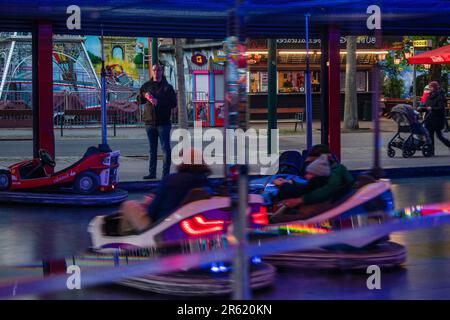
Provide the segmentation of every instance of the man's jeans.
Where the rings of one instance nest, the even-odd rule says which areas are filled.
[[[170,173],[171,161],[171,147],[170,142],[171,124],[167,125],[155,126],[146,126],[146,130],[149,142],[150,148],[149,171],[150,176],[156,176],[157,162],[158,138],[161,144],[161,148],[163,153],[163,177]]]

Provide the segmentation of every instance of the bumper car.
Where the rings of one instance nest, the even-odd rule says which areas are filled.
[[[170,253],[189,253],[213,250],[217,248],[224,248],[228,245],[226,234],[231,223],[230,198],[227,196],[213,195],[202,189],[193,189],[179,207],[166,218],[157,221],[141,232],[122,234],[118,233],[121,217],[120,213],[108,216],[97,216],[91,222],[88,229],[92,244],[91,251],[101,255],[102,259],[106,256],[111,260],[118,256],[129,261],[131,256],[138,259],[151,258]],[[151,292],[179,296],[205,296],[230,294],[232,290],[232,281],[230,277],[232,266],[219,261],[196,269],[172,273],[129,278],[120,281],[119,284]],[[273,285],[275,278],[275,268],[269,264],[262,262],[257,256],[250,260],[250,285],[253,290]],[[268,224],[266,208],[263,204],[263,199],[260,195],[250,194],[249,199],[248,224],[253,229],[257,229]]]
[[[103,192],[112,191],[117,188],[118,180],[118,172],[120,151],[113,151],[108,147],[90,147],[79,161],[66,168],[54,173],[49,173],[47,168],[50,167],[54,168],[56,164],[54,160],[48,152],[43,149],[39,150],[39,157],[34,159],[20,162],[9,167],[8,170],[0,170],[0,191],[27,191],[58,190],[69,187],[79,194],[91,194],[98,191]]]
[[[194,189],[174,212],[167,217],[155,222],[142,232],[119,234],[119,227],[122,217],[120,213],[107,216],[97,216],[90,222],[88,230],[91,238],[93,252],[113,253],[119,250],[136,250],[161,246],[199,239],[209,238],[226,234],[232,220],[229,197],[213,195],[202,189]],[[253,228],[258,228],[268,224],[267,212],[261,195],[249,194],[249,225]]]
[[[256,239],[270,237],[296,235],[313,235],[351,228],[358,228],[372,223],[379,224],[393,218],[390,214],[394,208],[390,180],[360,179],[359,187],[339,192],[331,199],[325,202],[309,205],[304,205],[294,209],[281,206],[272,200],[277,191],[270,182],[279,177],[286,177],[283,173],[267,179],[267,185],[261,186],[259,179],[253,187],[263,192],[269,215],[269,225],[263,230],[252,231],[251,238]],[[286,253],[263,257],[265,261],[279,267],[327,269],[362,269],[374,263],[385,268],[398,266],[406,261],[406,251],[403,246],[389,241],[389,234],[380,233],[366,237],[340,243],[333,246],[306,251]]]
[[[277,200],[278,189],[273,183],[274,179],[281,178],[294,181],[298,184],[308,183],[300,177],[303,164],[307,156],[306,151],[302,156],[299,151],[291,150],[283,153],[279,160],[279,171],[275,175],[252,180],[249,189],[262,195],[269,214],[269,225],[264,231],[258,230],[252,232],[251,237],[255,239],[267,237],[307,234],[317,234],[350,228],[357,228],[369,223],[380,223],[392,218],[390,214],[394,207],[390,181],[385,179],[377,180],[369,176],[361,176],[357,177],[356,187],[342,187],[331,199],[317,204],[305,205],[295,208],[283,207]],[[293,252],[264,257],[265,261],[278,266],[305,268],[332,269],[355,269],[364,268],[372,264],[377,264],[384,267],[391,267],[401,265],[406,259],[406,251],[404,247],[389,241],[389,234],[380,233],[367,237],[343,242],[331,247],[323,248],[301,252]],[[334,156],[333,160],[338,161]]]

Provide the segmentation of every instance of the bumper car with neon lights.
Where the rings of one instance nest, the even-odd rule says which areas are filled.
[[[0,201],[5,202],[36,203],[70,205],[107,205],[119,203],[126,199],[128,193],[117,189],[120,151],[113,151],[106,145],[99,145],[99,147],[89,147],[81,159],[70,166],[54,173],[48,173],[48,167],[54,168],[56,164],[54,160],[46,150],[40,149],[38,158],[28,160],[12,165],[6,170],[0,170]]]
[[[344,229],[351,227],[356,228],[362,226],[362,222],[381,223],[389,218],[388,213],[394,209],[390,180],[377,180],[367,177],[358,178],[358,187],[338,193],[328,201],[311,205],[304,205],[294,209],[284,207],[275,201],[278,189],[273,185],[272,181],[279,177],[287,179],[292,179],[290,174],[279,173],[273,176],[254,180],[250,189],[260,191],[269,212],[269,226],[262,232],[258,230],[252,234],[254,238],[300,234],[317,234]],[[401,265],[406,259],[406,251],[403,246],[389,241],[389,234],[382,233],[340,243],[335,246],[302,252],[287,253],[264,257],[264,260],[278,266],[284,266],[304,268],[327,268],[350,269],[364,268],[375,263],[384,267],[391,267]],[[302,183],[301,178],[294,176],[296,183]]]
[[[202,189],[194,189],[188,195],[180,207],[167,217],[150,225],[148,229],[138,233],[118,235],[117,230],[121,217],[120,213],[109,216],[97,216],[90,222],[88,231],[91,237],[92,251],[112,259],[113,255],[145,257],[149,256],[154,257],[162,254],[175,253],[189,253],[212,250],[216,248],[223,248],[227,246],[226,235],[232,219],[230,208],[230,198],[226,196],[218,196],[209,194]],[[197,295],[201,296],[229,294],[232,290],[232,281],[230,277],[231,266],[219,261],[210,265],[203,266],[199,269],[187,270],[181,272],[157,275],[150,275],[125,279],[119,283],[143,290],[179,296],[190,296]],[[250,263],[251,269],[250,284],[254,290],[272,285],[275,278],[275,268],[267,263],[262,263],[258,257],[254,257]],[[268,224],[267,215],[261,195],[249,195],[249,208],[248,223],[253,230]]]

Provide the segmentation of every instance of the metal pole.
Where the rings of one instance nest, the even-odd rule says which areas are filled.
[[[379,85],[379,77],[380,79],[378,63],[374,65],[373,72],[373,106],[372,113],[374,128],[374,143],[373,166],[373,170],[376,171],[380,168],[379,147],[379,141],[380,143],[379,134],[379,130],[380,130],[378,117],[379,117],[378,111],[379,109],[379,92],[380,94]]]
[[[306,43],[306,72],[305,76],[306,94],[306,102],[307,136],[307,148],[309,151],[312,146],[312,104],[311,81],[310,59],[309,50],[309,19],[310,15],[308,12],[305,16]]]
[[[102,25],[101,36],[101,60],[102,58],[101,67],[101,114],[102,136],[102,143],[103,145],[107,145],[107,120],[106,87],[106,78],[105,63],[104,46],[104,42],[103,27]]]
[[[152,65],[158,64],[159,58],[158,53],[159,55],[158,48],[158,38],[153,37],[152,40]]]
[[[148,79],[150,80],[152,77],[152,65],[153,65],[152,61],[149,55],[148,59]],[[148,53],[153,56],[153,52],[151,39],[149,38],[147,38],[148,46]]]
[[[277,77],[277,54],[276,50],[277,44],[276,39],[269,39],[268,42],[268,146],[267,150],[270,155],[272,151],[271,148],[271,129],[277,129],[277,85],[276,81]]]
[[[329,51],[328,42],[328,29],[324,29],[321,40],[321,67],[320,80],[321,102],[321,143],[329,146],[329,103],[328,105],[329,94],[328,81],[329,83],[328,64]]]
[[[244,53],[241,46],[245,37],[245,27],[241,10],[241,0],[236,0],[235,10],[230,15],[230,20],[229,27],[232,35],[229,39],[227,49],[231,51],[227,54],[228,60],[228,90],[227,94],[230,100],[229,120],[228,125],[231,128],[235,128],[246,129],[246,118],[247,102],[246,83],[247,67],[244,61]],[[230,185],[231,203],[231,208],[233,215],[233,219],[234,235],[237,241],[237,251],[234,259],[233,280],[233,299],[238,300],[251,299],[249,273],[249,266],[248,257],[246,252],[247,242],[247,236],[246,232],[247,226],[248,188],[248,175],[247,156],[244,164],[238,165],[238,177],[234,177]],[[245,148],[244,150],[236,150],[236,152],[246,152]]]
[[[413,108],[416,109],[417,107],[417,85],[416,81],[417,73],[416,65],[414,63],[413,68]]]
[[[373,164],[372,173],[373,177],[377,178],[381,178],[384,174],[380,162],[380,151],[381,147],[380,130],[380,118],[379,114],[380,98],[380,67],[377,60],[374,66],[373,71],[373,75],[372,90],[373,94],[372,101],[372,119],[374,127],[374,133],[373,140],[374,144],[373,149]],[[382,42],[381,34],[380,30],[376,30],[375,36],[376,36],[377,45]]]

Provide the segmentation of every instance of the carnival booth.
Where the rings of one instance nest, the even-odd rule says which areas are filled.
[[[193,55],[189,64],[189,70],[192,76],[192,94],[191,92],[193,120],[197,121],[201,121],[203,126],[224,126],[224,120],[224,64],[219,62],[219,59],[207,58],[204,54],[197,53]]]

